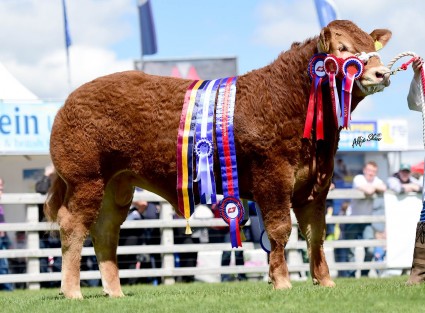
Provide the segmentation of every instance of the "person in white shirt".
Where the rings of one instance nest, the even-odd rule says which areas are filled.
[[[425,282],[425,189],[423,189],[423,207],[421,213],[420,220],[417,225],[415,243],[412,266],[410,276],[406,284],[409,285],[415,285]],[[411,83],[407,100],[409,109],[422,112],[425,114],[424,107],[425,103],[424,96],[425,98],[422,82],[421,72],[423,71],[423,59],[419,57],[412,64],[414,75]]]
[[[373,161],[368,161],[363,168],[363,174],[356,175],[353,180],[353,188],[364,192],[366,199],[355,199],[351,200],[351,215],[372,215],[374,209],[379,209],[382,204],[382,201],[377,201],[376,195],[382,195],[386,190],[386,185],[378,176],[377,178],[378,167],[377,163]],[[370,223],[362,223],[360,224],[348,224],[345,226],[344,239],[354,240],[359,239],[374,239],[373,229]],[[367,262],[371,261],[373,257],[373,250],[365,247],[365,252],[364,261]],[[361,270],[361,276],[368,276],[369,272],[368,270]],[[349,257],[350,261],[354,261],[354,252],[351,252]],[[352,272],[350,276],[355,276]]]

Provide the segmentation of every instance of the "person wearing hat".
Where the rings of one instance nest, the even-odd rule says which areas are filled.
[[[406,284],[409,285],[415,285],[425,282],[425,243],[424,239],[425,233],[425,189],[422,189],[423,193],[422,201],[423,205],[420,216],[420,220],[417,224],[415,242],[411,272],[408,280]],[[410,110],[422,112],[425,114],[425,95],[424,86],[422,86],[422,79],[421,75],[424,71],[423,66],[424,60],[419,57],[413,61],[412,66],[414,72],[414,76],[412,80],[407,98],[408,106]],[[424,146],[425,144],[425,136],[424,138]]]
[[[388,178],[387,182],[389,190],[391,190],[399,194],[413,192],[420,192],[422,189],[422,183],[411,175],[411,168],[409,164],[403,163],[400,166],[399,171],[392,175],[394,176]]]

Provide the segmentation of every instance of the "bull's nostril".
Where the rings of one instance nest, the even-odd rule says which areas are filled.
[[[376,72],[376,77],[379,78],[384,78],[384,74],[380,72]]]

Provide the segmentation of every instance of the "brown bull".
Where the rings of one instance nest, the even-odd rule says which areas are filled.
[[[176,153],[177,131],[185,93],[191,81],[182,79],[154,76],[136,71],[128,71],[101,77],[83,85],[71,94],[56,116],[51,135],[51,157],[60,177],[54,183],[45,206],[45,214],[60,225],[63,258],[61,291],[67,298],[82,298],[80,287],[80,260],[83,241],[89,232],[92,238],[101,273],[104,292],[113,298],[122,296],[116,257],[120,226],[126,218],[135,186],[149,190],[163,197],[177,209],[176,174]],[[291,230],[290,208],[293,208],[308,246],[311,274],[315,284],[331,287],[335,285],[331,279],[323,250],[325,230],[325,202],[333,172],[333,161],[337,148],[340,129],[334,124],[328,88],[323,88],[325,140],[302,139],[311,82],[307,74],[308,62],[315,53],[324,52],[343,58],[362,52],[375,52],[375,40],[385,45],[391,36],[391,31],[380,29],[367,34],[350,21],[334,21],[321,31],[321,35],[301,43],[294,43],[289,51],[282,53],[272,64],[238,77],[234,125],[241,198],[255,200],[260,206],[271,244],[269,275],[275,289],[291,288],[284,252]],[[376,56],[369,59],[360,82],[363,87],[354,86],[352,109],[369,93],[381,89],[389,84],[387,70]],[[216,177],[220,177],[217,158],[215,168]]]

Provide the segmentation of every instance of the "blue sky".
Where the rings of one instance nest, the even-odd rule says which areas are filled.
[[[266,65],[273,61],[281,51],[288,49],[293,41],[300,41],[319,34],[320,30],[313,0],[218,0],[212,1],[178,0],[151,0],[156,27],[159,53],[147,59],[174,57],[237,56],[240,74]],[[68,94],[61,0],[0,0],[0,38],[2,45],[0,52],[0,61],[14,75],[39,97],[46,99],[64,99]],[[140,58],[139,26],[136,0],[67,0],[69,27],[73,44],[70,49],[72,84],[74,88],[98,76],[118,71],[132,69],[134,60]],[[338,8],[340,18],[349,19],[369,33],[376,28],[388,28],[393,31],[393,39],[380,53],[385,63],[402,51],[411,50],[425,57],[425,0],[399,0],[334,0]],[[409,124],[410,146],[422,146],[422,122],[420,113],[408,111],[405,99],[412,74],[410,69],[393,77],[391,86],[382,93],[369,96],[353,114],[353,120],[368,120],[380,118],[406,118]]]

